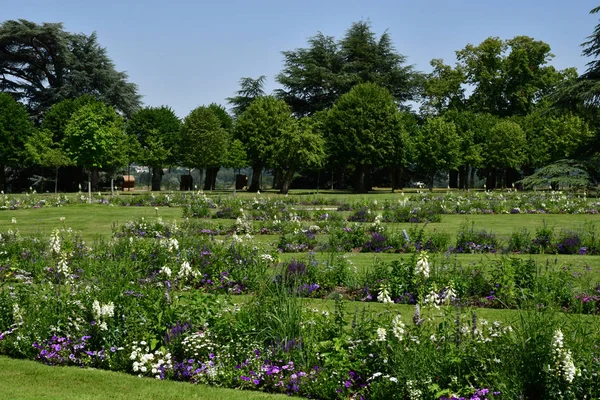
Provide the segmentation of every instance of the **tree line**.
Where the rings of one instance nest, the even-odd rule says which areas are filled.
[[[449,65],[440,59],[431,60],[432,72],[425,75],[406,63],[406,57],[397,51],[387,31],[378,36],[367,21],[354,22],[340,40],[320,33],[308,39],[306,47],[283,52],[283,69],[275,79],[282,87],[269,95],[264,90],[265,77],[240,79],[240,88],[228,101],[230,112],[221,104],[196,107],[181,121],[169,107],[142,107],[136,84],[128,83],[126,74],[116,70],[105,49],[97,43],[96,35],[71,34],[58,23],[36,24],[27,20],[9,21],[0,24],[0,184],[4,190],[20,190],[34,175],[54,182],[55,190],[69,190],[85,181],[95,187],[100,170],[113,179],[130,162],[151,167],[153,190],[160,190],[164,168],[176,166],[204,171],[204,190],[214,189],[219,168],[253,168],[249,191],[259,191],[264,170],[272,170],[275,188],[286,194],[293,185],[309,187],[320,183],[364,193],[375,186],[398,188],[418,179],[433,187],[435,178],[448,177],[450,187],[465,189],[474,187],[476,176],[485,179],[487,189],[531,182],[544,183],[544,179],[532,181],[529,177],[552,173],[561,179],[546,179],[553,185],[568,183],[574,174],[584,174],[588,182],[596,179],[600,61],[600,27],[583,43],[584,55],[593,59],[580,77],[574,68],[558,70],[550,64],[553,57],[549,44],[524,35],[504,40],[493,36],[476,45],[469,44],[456,52],[457,64]]]

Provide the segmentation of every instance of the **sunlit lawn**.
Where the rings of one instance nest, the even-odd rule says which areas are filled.
[[[209,400],[274,399],[290,398],[282,395],[271,395],[255,391],[246,391],[218,388],[209,386],[170,381],[160,381],[148,378],[139,378],[131,375],[103,370],[89,369],[84,369],[77,367],[50,367],[37,362],[26,360],[18,360],[0,356],[0,399],[23,400],[51,399],[62,400],[96,400],[104,399],[127,400],[135,399],[144,400],[164,400],[187,399]]]

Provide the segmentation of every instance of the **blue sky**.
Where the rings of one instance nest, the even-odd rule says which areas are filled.
[[[194,108],[214,102],[226,105],[226,98],[235,94],[240,77],[266,75],[268,93],[277,87],[275,77],[282,67],[282,51],[306,46],[306,39],[320,32],[340,39],[353,21],[369,20],[378,36],[387,29],[399,53],[405,55],[418,71],[430,72],[429,60],[442,57],[447,63],[455,64],[455,52],[469,43],[477,44],[489,36],[497,36],[505,39],[520,35],[527,35],[549,43],[556,57],[551,63],[560,69],[573,66],[582,72],[588,60],[582,57],[580,45],[593,30],[598,21],[598,15],[589,15],[589,10],[599,4],[590,0],[503,0],[309,0],[292,2],[269,0],[244,0],[198,1],[186,0],[154,1],[105,0],[92,2],[83,0],[0,0],[1,20],[22,18],[38,22],[63,22],[67,31],[89,33],[96,31],[100,44],[106,47],[118,70],[126,70],[132,82],[137,83],[145,105],[155,106],[168,105],[182,118]]]

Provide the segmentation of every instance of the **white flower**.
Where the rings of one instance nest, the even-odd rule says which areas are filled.
[[[387,332],[385,328],[381,327],[376,329],[378,330],[376,331],[377,335],[377,340],[380,341],[386,341],[387,336]]]
[[[392,326],[392,332],[395,337],[400,341],[403,341],[403,339],[405,331],[405,326],[403,322],[401,321],[401,317],[402,316],[398,315],[393,319]]]
[[[553,337],[553,344],[552,342],[553,352],[554,368],[550,367],[550,372],[554,372],[558,377],[562,377],[568,384],[572,383],[579,370],[575,366],[571,351],[565,348],[564,347],[564,337],[561,330],[557,329]]]
[[[415,274],[418,275],[423,275],[424,278],[428,278],[430,273],[430,268],[428,260],[427,252],[422,250],[419,254],[418,259],[416,263]]]
[[[263,254],[260,256],[263,261],[270,262],[274,262],[275,260],[273,256],[269,254]]]
[[[171,277],[172,273],[171,269],[167,266],[163,266],[159,271],[161,273],[167,276],[167,277]]]
[[[190,265],[188,261],[184,261],[181,265],[178,275],[179,278],[183,278],[187,277],[192,274],[192,270]]]
[[[14,216],[11,221],[13,223],[11,224],[16,224],[17,222],[16,218]]]
[[[387,288],[388,287],[382,286],[378,295],[377,298],[378,301],[384,303],[392,303],[392,301],[389,295],[389,292]]]
[[[53,253],[55,254],[59,254],[61,249],[61,240],[60,236],[59,231],[58,229],[54,229],[51,235],[50,240],[50,247]]]

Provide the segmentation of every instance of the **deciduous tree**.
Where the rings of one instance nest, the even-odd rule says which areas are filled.
[[[5,171],[7,167],[15,167],[20,164],[25,160],[25,153],[24,148],[28,138],[33,133],[33,126],[30,121],[27,111],[22,105],[15,101],[13,97],[6,93],[0,93],[0,186],[4,192],[6,189],[6,178]]]
[[[152,191],[160,191],[161,187],[163,172],[163,168],[167,166],[175,163],[175,156],[178,137],[181,127],[181,122],[170,107],[163,106],[161,107],[149,107],[141,109],[132,115],[131,119],[127,122],[126,129],[127,134],[136,139],[138,147],[135,153],[134,159],[142,165],[149,166],[152,170]]]

